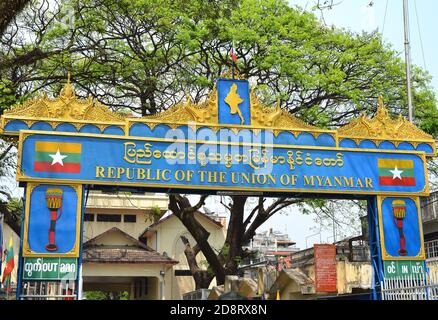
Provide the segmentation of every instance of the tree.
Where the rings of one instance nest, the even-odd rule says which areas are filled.
[[[0,2],[0,12],[2,12],[2,15],[0,17],[0,35],[1,35],[11,22],[17,14],[19,14],[30,1],[31,0],[5,0]]]
[[[232,196],[229,204],[222,203],[230,211],[230,219],[224,244],[222,248],[217,252],[213,249],[208,241],[209,233],[200,223],[195,217],[195,213],[205,204],[205,200],[208,196],[203,194],[197,204],[192,206],[188,198],[179,194],[171,194],[169,197],[169,208],[188,230],[196,242],[196,245],[192,248],[186,238],[181,239],[186,246],[185,253],[196,284],[196,288],[207,288],[214,276],[219,285],[224,283],[226,275],[233,275],[237,274],[239,263],[241,260],[250,256],[251,252],[244,250],[243,245],[251,240],[255,234],[256,230],[271,217],[285,208],[293,204],[299,203],[303,200],[298,199],[280,198],[274,200],[270,205],[266,205],[266,198],[260,196],[257,204],[245,218],[245,205],[249,196]],[[204,270],[198,266],[195,257],[201,251],[208,262],[208,269]]]

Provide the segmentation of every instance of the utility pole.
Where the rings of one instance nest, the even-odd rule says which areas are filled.
[[[411,79],[411,62],[410,41],[409,18],[409,11],[408,0],[403,0],[403,4],[404,26],[405,50],[405,62],[406,68],[407,90],[408,105],[409,117],[409,121],[413,123],[413,106],[412,102]]]

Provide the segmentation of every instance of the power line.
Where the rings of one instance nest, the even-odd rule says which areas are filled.
[[[386,21],[388,9],[389,0],[387,0],[386,3],[384,15],[384,17],[382,29],[382,36],[383,36],[386,23]]]
[[[427,70],[426,60],[425,57],[423,44],[421,32],[419,20],[418,15],[417,5],[416,2],[418,1],[414,0],[414,5],[416,17],[418,30],[420,43],[422,54],[424,69]]]

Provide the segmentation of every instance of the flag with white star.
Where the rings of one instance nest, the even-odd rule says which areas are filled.
[[[78,143],[50,142],[43,141],[38,141],[35,143],[34,166],[34,172],[52,172],[75,173],[80,173],[80,165],[82,145]]]
[[[381,186],[416,186],[416,182],[414,174],[414,160],[385,159],[378,159],[379,181]]]

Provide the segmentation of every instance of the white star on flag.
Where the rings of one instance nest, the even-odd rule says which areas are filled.
[[[390,171],[393,175],[393,180],[395,180],[397,178],[401,180],[402,180],[401,174],[403,173],[403,170],[398,170],[397,166],[396,165],[394,170],[390,170]]]
[[[57,154],[49,154],[49,155],[53,160],[51,164],[52,165],[56,164],[57,163],[61,164],[62,167],[63,165],[63,159],[67,157],[67,155],[61,155],[60,150],[59,152],[59,148],[56,153]]]

